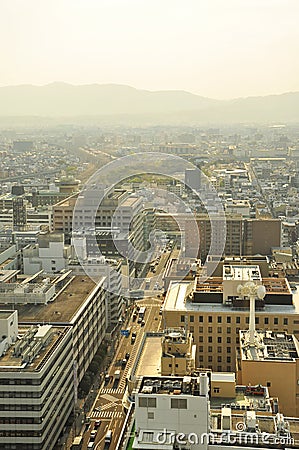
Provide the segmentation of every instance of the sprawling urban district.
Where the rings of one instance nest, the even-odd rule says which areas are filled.
[[[294,125],[202,127],[115,127],[63,125],[1,127],[0,136],[0,448],[17,450],[108,449],[118,450],[233,449],[299,448],[299,428],[299,127]],[[91,185],[82,205],[86,184],[98,170],[124,156],[145,155],[151,151],[158,174],[144,172],[131,176],[124,171],[117,185]],[[182,158],[193,167],[171,177],[163,176],[162,153]],[[216,253],[212,242],[223,243],[223,253]],[[216,196],[225,214],[225,223],[216,201]]]

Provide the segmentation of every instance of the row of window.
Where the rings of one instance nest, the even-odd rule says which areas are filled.
[[[227,363],[231,363],[231,358],[232,357],[228,356],[226,358],[221,356],[217,356],[217,362],[220,363],[225,362],[225,358]],[[213,356],[208,356],[208,362],[213,362]],[[203,362],[204,359],[202,355],[199,356],[199,361],[202,362]]]
[[[218,347],[217,348],[217,353],[221,353],[225,351],[225,348],[220,346]],[[212,346],[208,346],[207,348],[209,353],[213,353],[213,348]],[[201,354],[202,352],[203,354],[204,348],[203,346],[199,346],[198,349],[198,350]],[[229,353],[231,353],[231,347],[226,347],[226,352]]]
[[[156,397],[139,397],[139,407],[154,408],[156,408],[157,403],[156,401]],[[171,409],[187,409],[187,399],[179,398],[171,398]]]
[[[41,417],[35,418],[4,418],[0,417],[0,424],[38,424],[42,423],[42,419]]]
[[[225,341],[224,337],[222,340],[222,336],[218,336],[216,341],[216,336],[214,342],[221,343],[224,343]],[[213,336],[208,336],[207,338],[207,342],[210,343],[212,343],[213,341]],[[231,342],[231,337],[229,336],[227,337],[226,338],[226,343],[230,344]],[[204,336],[199,336],[199,342],[204,342]],[[236,342],[238,345],[239,341],[239,338],[236,338]]]
[[[218,323],[224,323],[224,317],[220,316],[217,316],[217,321],[214,322]],[[188,319],[190,323],[194,323],[194,315],[189,315]],[[278,325],[279,323],[279,319],[278,317],[274,317],[273,321],[274,325]],[[226,319],[226,323],[232,323],[232,317],[227,315]],[[213,316],[207,316],[207,319],[208,323],[213,323]],[[236,323],[241,323],[241,317],[236,315],[235,320]],[[198,321],[201,323],[205,322],[204,321],[204,316],[198,316]],[[283,318],[283,325],[288,325],[288,318]],[[269,318],[265,316],[264,321],[265,325],[269,324]],[[255,323],[258,324],[260,323],[260,319],[261,318],[257,317],[255,319]],[[181,322],[185,322],[185,315],[181,315],[181,319],[180,320]],[[245,321],[248,325],[249,321],[249,317],[245,317]],[[298,324],[299,322],[298,320],[294,320],[294,324]]]

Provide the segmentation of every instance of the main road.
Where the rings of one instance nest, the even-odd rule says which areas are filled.
[[[109,368],[108,373],[110,377],[109,381],[102,385],[89,414],[91,421],[89,429],[85,432],[83,444],[83,449],[85,450],[90,440],[91,433],[95,428],[95,423],[100,421],[100,425],[98,426],[93,448],[97,450],[102,450],[109,447],[105,445],[105,437],[108,430],[112,430],[112,439],[109,448],[115,450],[125,420],[126,412],[123,407],[122,402],[126,387],[126,378],[129,370],[133,365],[142,340],[143,334],[148,331],[157,331],[160,329],[161,319],[159,312],[162,302],[161,298],[153,297],[134,302],[140,306],[146,306],[145,321],[144,327],[138,323],[137,319],[133,320],[133,313],[124,328],[130,327],[130,337],[121,336],[115,356]],[[126,354],[130,355],[125,367],[121,365],[121,361],[125,358]],[[119,379],[115,379],[115,371],[120,370],[120,375]],[[133,344],[131,340],[132,333],[136,333],[136,339]]]

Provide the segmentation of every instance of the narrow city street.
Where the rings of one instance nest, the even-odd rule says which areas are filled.
[[[144,316],[145,323],[143,327],[137,320],[133,320],[133,315],[129,318],[128,322],[124,328],[130,329],[129,337],[121,336],[115,356],[108,370],[109,380],[104,381],[92,406],[89,415],[91,421],[90,426],[84,434],[83,449],[86,449],[93,431],[97,430],[94,443],[94,449],[100,450],[105,448],[105,437],[108,430],[112,430],[112,439],[109,448],[115,449],[123,426],[126,414],[122,402],[126,387],[126,378],[130,368],[133,366],[142,340],[143,334],[148,331],[156,331],[160,330],[161,318],[159,311],[162,303],[162,299],[157,297],[153,297],[137,301],[136,305],[146,307],[145,318]],[[136,340],[132,344],[132,333],[136,333]],[[128,356],[127,362],[125,366],[121,362]]]

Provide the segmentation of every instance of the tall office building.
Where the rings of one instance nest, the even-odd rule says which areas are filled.
[[[199,169],[185,169],[185,185],[195,191],[199,191],[201,187],[201,173]]]

